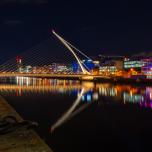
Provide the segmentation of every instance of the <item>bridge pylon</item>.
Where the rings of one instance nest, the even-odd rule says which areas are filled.
[[[84,75],[91,75],[91,74],[84,66],[81,62],[81,61],[77,55],[74,51],[72,47],[71,48],[71,44],[70,46],[69,43],[65,40],[53,30],[52,31],[52,32],[63,44],[73,55],[77,61]]]

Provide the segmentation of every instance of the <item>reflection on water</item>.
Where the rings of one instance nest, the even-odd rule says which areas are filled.
[[[93,82],[82,82],[74,80],[67,80],[47,79],[35,78],[21,77],[17,77],[14,79],[4,79],[0,81],[0,93],[5,96],[5,95],[10,96],[28,96],[26,95],[31,94],[34,92],[38,94],[50,93],[63,94],[69,93],[70,94],[76,94],[78,98],[82,88],[86,92],[82,94],[81,99],[82,102],[86,102],[99,101],[101,97],[103,99],[102,100],[107,98],[116,101],[123,102],[123,104],[130,103],[134,103],[138,104],[142,107],[148,108],[152,108],[152,87],[145,86],[141,87],[142,86],[122,85],[116,85],[105,83],[98,83],[94,84]]]
[[[83,88],[80,93],[79,93],[77,98],[74,102],[70,108],[68,108],[68,110],[61,116],[62,117],[58,119],[57,122],[52,125],[50,132],[52,133],[55,129],[61,125],[69,119],[70,119],[70,115],[71,116],[73,112],[79,104],[81,101],[81,99],[84,93],[85,93],[85,89]]]
[[[93,149],[97,147],[102,148],[104,152],[109,147],[115,146],[115,151],[123,151],[124,147],[130,149],[138,150],[140,146],[147,147],[140,144],[146,139],[147,131],[150,138],[152,134],[151,131],[152,125],[151,121],[152,117],[152,87],[146,86],[124,85],[105,83],[82,82],[74,80],[43,79],[39,78],[15,77],[17,78],[0,78],[0,94],[5,97],[12,106],[26,119],[37,121],[39,124],[37,131],[41,137],[45,139],[48,144],[53,148],[54,152],[64,151],[69,152],[82,151],[86,151],[92,147],[91,151],[98,151]],[[74,147],[78,149],[73,149]]]

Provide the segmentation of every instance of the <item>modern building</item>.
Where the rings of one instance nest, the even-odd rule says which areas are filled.
[[[89,60],[82,60],[83,66],[84,64],[86,68],[90,71],[95,67],[95,63],[94,65],[93,60],[87,59]]]
[[[142,74],[147,76],[147,78],[152,78],[152,58],[146,58],[148,59],[143,59],[142,61],[144,64],[144,66],[142,66],[141,71]]]
[[[52,63],[50,68],[51,68],[52,73],[61,74],[69,74],[73,72],[73,69],[71,64],[57,63]]]
[[[72,70],[74,74],[78,74],[82,72],[82,71],[78,63],[77,62],[73,62],[72,65]]]
[[[17,72],[22,73],[24,72],[23,63],[23,58],[21,56],[17,56],[16,59],[17,68]]]
[[[91,73],[95,75],[99,74],[99,70],[100,64],[99,60],[93,60],[89,59],[87,60],[82,60],[82,62],[85,66]]]
[[[24,73],[31,73],[32,71],[32,66],[28,65],[29,66],[25,66],[24,69]]]
[[[43,66],[36,66],[32,67],[32,73],[43,74],[50,73],[50,65],[45,65]]]
[[[143,62],[142,58],[125,58],[124,61],[124,70],[128,71],[133,69],[139,72],[141,72],[141,69],[144,65],[144,60]]]
[[[94,74],[98,74],[99,72],[99,70],[100,62],[97,60],[85,59],[87,60],[82,60],[81,62],[88,71],[90,71],[90,73]],[[77,73],[78,74],[82,73],[82,71],[78,63],[77,62],[73,62],[72,66],[73,72],[73,73]]]
[[[141,57],[133,57],[129,59],[130,58],[125,58],[124,61],[124,70],[130,72],[128,71],[132,72],[136,72],[138,76],[139,75],[146,75],[148,79],[149,78],[152,78],[152,57],[143,57],[139,56]]]
[[[99,68],[99,74],[102,75],[116,75],[117,73],[118,72],[123,70],[123,61],[121,60],[108,60],[107,62],[106,60],[103,64],[102,62]]]

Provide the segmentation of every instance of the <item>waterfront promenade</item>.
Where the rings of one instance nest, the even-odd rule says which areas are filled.
[[[15,131],[2,135],[0,135],[0,152],[53,152],[44,142],[37,134],[34,130],[30,129],[26,129],[25,127],[20,127]],[[22,121],[23,120],[19,114],[12,108],[2,96],[0,96],[0,118],[2,118],[6,116],[11,116],[9,115],[16,117],[16,118],[18,121]]]

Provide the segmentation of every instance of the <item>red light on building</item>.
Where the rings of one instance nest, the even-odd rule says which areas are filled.
[[[17,56],[16,59],[17,64],[18,63],[22,63],[23,58],[21,56]]]
[[[17,70],[17,71],[21,73],[22,71],[23,73],[23,63],[22,62],[23,58],[21,56],[17,56],[16,58]]]

